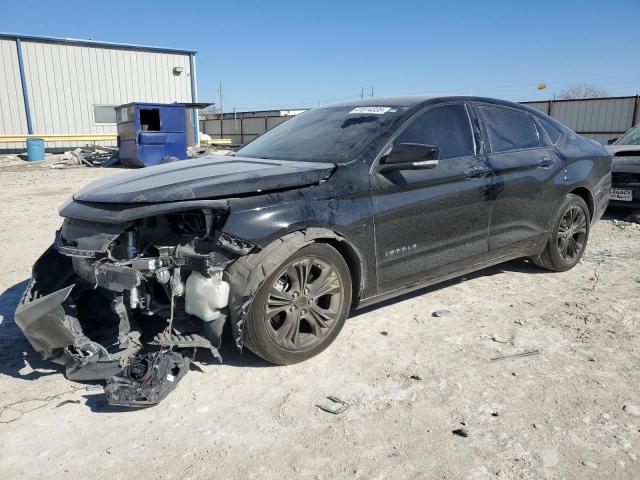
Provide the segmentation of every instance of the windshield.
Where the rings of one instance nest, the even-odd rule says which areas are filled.
[[[339,107],[319,108],[302,113],[268,131],[238,151],[239,156],[288,160],[332,162],[341,163],[357,158],[374,139],[387,130],[392,123],[405,111],[406,107],[351,107]]]
[[[620,138],[614,143],[617,145],[640,145],[640,123],[628,131]]]

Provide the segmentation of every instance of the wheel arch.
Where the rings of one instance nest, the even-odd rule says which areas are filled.
[[[356,305],[361,296],[362,290],[364,284],[363,271],[363,261],[353,245],[343,238],[339,239],[332,237],[318,237],[314,242],[328,244],[337,250],[339,254],[343,257],[348,266],[352,284],[352,305]]]
[[[239,258],[228,267],[226,274],[231,287],[229,306],[229,311],[232,333],[238,347],[242,348],[243,327],[248,314],[256,292],[262,283],[284,260],[303,247],[313,243],[324,243],[335,248],[344,259],[348,266],[352,284],[352,306],[359,300],[364,283],[364,260],[354,245],[337,232],[326,228],[310,227],[291,232],[273,241],[257,252]]]
[[[578,186],[569,191],[568,193],[576,195],[580,197],[584,200],[587,205],[589,212],[590,220],[593,220],[595,212],[595,202],[594,197],[591,191],[587,187],[583,186]]]

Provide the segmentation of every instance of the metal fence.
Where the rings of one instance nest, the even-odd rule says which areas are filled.
[[[579,134],[606,144],[608,140],[620,136],[640,120],[639,95],[627,97],[609,97],[593,99],[567,100],[554,100],[530,102],[521,102],[555,118]]]
[[[211,119],[200,120],[200,130],[214,138],[230,138],[233,145],[243,145],[249,142],[266,131],[293,117],[291,114],[287,116],[272,116],[256,117],[258,116],[246,117],[238,116],[237,118]]]
[[[579,134],[606,144],[608,140],[620,136],[640,120],[639,95],[626,97],[611,97],[592,99],[521,102],[555,118]],[[294,116],[258,116],[230,118],[201,120],[200,124],[201,130],[214,138],[230,138],[233,145],[242,145],[247,143],[271,128],[293,117]]]

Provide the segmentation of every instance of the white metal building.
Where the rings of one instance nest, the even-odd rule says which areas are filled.
[[[132,102],[185,103],[197,101],[195,51],[70,39],[65,39],[0,33],[0,150],[24,150],[27,137],[45,138],[47,149],[69,148],[91,144],[116,145],[115,106]],[[193,111],[191,124],[197,129],[197,112]]]

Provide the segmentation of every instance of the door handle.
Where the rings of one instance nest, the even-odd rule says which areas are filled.
[[[471,167],[464,171],[464,176],[469,179],[480,178],[487,175],[492,171],[488,168],[483,166],[475,166]]]
[[[550,158],[545,156],[539,160],[538,159],[537,165],[538,167],[543,168],[547,168],[553,165],[554,161]]]

